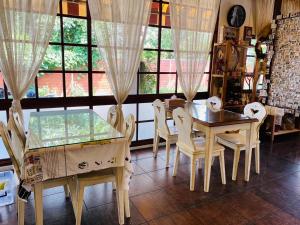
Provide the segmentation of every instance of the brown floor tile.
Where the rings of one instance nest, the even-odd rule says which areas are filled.
[[[148,158],[137,160],[136,164],[140,167],[146,172],[150,172],[161,169],[166,168],[166,166],[165,161],[158,157],[156,158],[150,157],[152,158]]]
[[[245,225],[249,223],[249,221],[235,210],[235,209],[232,208],[230,204],[225,201],[227,200],[217,200],[219,201],[209,202],[211,203],[201,204],[202,205],[196,207],[189,210],[190,214],[194,215],[197,218],[203,223],[201,224],[210,225],[210,224],[217,225],[232,225]]]
[[[153,191],[160,189],[160,187],[146,174],[141,175],[133,176],[130,183],[129,195],[131,196],[138,195]]]
[[[182,210],[182,208],[178,207],[175,201],[163,190],[157,190],[159,191],[151,192],[146,194],[133,197],[131,199],[134,205],[142,215],[147,221],[176,212],[180,210]]]
[[[296,218],[289,214],[282,211],[278,211],[276,212],[271,214],[255,222],[255,225],[300,225],[300,220]]]
[[[236,194],[225,197],[224,200],[227,204],[231,205],[239,214],[243,216],[249,220],[254,220],[259,219],[269,214],[278,210],[278,208],[253,193],[249,192],[243,192],[245,193]]]
[[[177,212],[172,214],[168,216],[163,217],[153,220],[149,222],[149,225],[202,225],[201,221],[197,220],[192,214],[186,211],[182,211],[184,212]]]

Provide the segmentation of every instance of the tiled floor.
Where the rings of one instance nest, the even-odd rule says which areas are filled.
[[[227,184],[222,186],[218,162],[216,159],[213,167],[209,194],[203,192],[203,170],[197,170],[196,191],[189,192],[189,161],[185,156],[181,157],[178,175],[176,178],[172,177],[172,167],[166,171],[164,167],[165,163],[164,150],[161,149],[157,159],[153,159],[151,149],[132,152],[135,169],[135,174],[131,182],[130,199],[132,217],[126,224],[165,225],[276,225],[295,225],[300,224],[300,136],[293,136],[278,139],[272,147],[268,142],[262,143],[261,154],[261,175],[254,174],[254,160],[252,160],[252,171],[249,184],[243,181],[244,167],[244,155],[242,155],[238,172],[238,178],[236,182],[231,181],[231,172],[233,152],[226,149],[226,164]],[[116,200],[111,184],[90,187],[86,189],[82,223],[86,225],[107,225],[118,224],[117,219]],[[75,221],[70,200],[65,200],[63,187],[44,191],[44,225],[73,225]],[[0,224],[17,225],[16,205],[0,208]],[[34,224],[34,207],[32,197],[26,208],[26,224]],[[174,156],[172,151],[171,161],[173,164]]]

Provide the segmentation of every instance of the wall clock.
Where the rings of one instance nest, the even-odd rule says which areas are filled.
[[[243,6],[239,5],[235,5],[230,8],[230,9],[227,16],[227,21],[230,26],[235,27],[240,27],[244,24],[246,17],[246,12]]]

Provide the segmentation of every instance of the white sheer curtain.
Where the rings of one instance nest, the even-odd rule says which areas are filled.
[[[123,122],[123,115],[121,109],[122,103],[126,100],[136,75],[140,63],[140,59],[149,19],[152,0],[88,0],[89,8],[91,13],[92,23],[96,38],[98,47],[104,59],[106,67],[106,71],[113,94],[118,104],[118,110],[121,110],[118,129],[120,130]]]
[[[274,4],[275,0],[257,0],[255,1],[254,2],[254,9],[253,11],[255,31],[256,37],[259,38],[264,32],[267,27],[270,31],[271,29],[271,24],[273,17],[274,8]]]
[[[29,87],[34,81],[47,48],[54,24],[59,0],[0,0],[0,68],[5,82],[13,98],[13,109],[18,112],[21,117],[22,122],[23,120],[23,116],[20,101],[22,99]]]
[[[289,13],[295,13],[300,12],[300,1],[298,0],[282,0],[281,10],[281,14],[286,15]]]
[[[175,52],[177,71],[181,87],[185,96],[188,101],[192,101],[199,89],[203,76],[204,71],[208,58],[212,43],[220,1],[221,0],[170,0],[171,25],[173,37],[173,43]]]

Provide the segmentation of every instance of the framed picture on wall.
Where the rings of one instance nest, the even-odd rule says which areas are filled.
[[[244,31],[243,40],[245,41],[249,41],[250,42],[253,36],[252,35],[252,27],[246,26],[244,27]]]
[[[238,42],[239,38],[239,28],[224,26],[221,28],[223,29],[221,33],[222,37],[221,35],[221,41],[231,40],[235,42]]]

